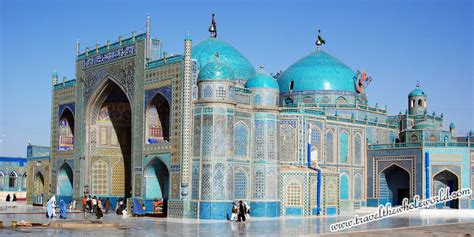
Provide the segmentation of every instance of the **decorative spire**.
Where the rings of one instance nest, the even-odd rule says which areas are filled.
[[[78,56],[80,53],[80,44],[79,39],[77,39],[76,44],[76,55]]]
[[[216,38],[217,36],[217,31],[216,24],[214,18],[215,14],[213,12],[212,17],[211,24],[209,28],[209,32],[211,33],[211,37]]]
[[[319,28],[318,30],[318,36],[316,41],[317,49],[319,50],[321,45],[324,44],[325,44],[325,40],[321,37],[321,32],[320,34],[321,30]]]
[[[420,82],[417,80],[416,88],[419,88],[420,86]]]
[[[260,71],[264,71],[264,65],[260,65],[259,67]]]

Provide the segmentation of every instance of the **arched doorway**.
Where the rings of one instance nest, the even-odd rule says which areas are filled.
[[[410,199],[410,176],[408,172],[402,168],[396,165],[392,165],[380,173],[379,182],[380,182],[379,189],[380,204],[384,204],[388,202],[392,204],[392,206],[401,205],[404,198]]]
[[[33,204],[43,204],[44,188],[44,179],[43,175],[39,172],[38,171],[34,177],[33,186]]]
[[[68,150],[73,149],[74,145],[74,116],[70,109],[66,108],[62,113],[60,117],[59,124],[59,139],[58,149],[61,150]]]
[[[170,135],[170,107],[168,102],[164,96],[158,93],[154,97],[151,101],[148,107],[146,112],[147,116],[147,133],[146,135],[147,139],[147,143],[152,144],[162,142],[168,142]]]
[[[447,170],[444,170],[434,176],[433,180],[434,190],[433,188],[434,195],[438,195],[438,193],[441,188],[445,188],[449,187],[450,191],[449,192],[457,191],[459,186],[458,185],[458,177],[453,173]],[[439,203],[436,205],[438,208],[442,208],[446,207],[450,208],[454,208],[458,209],[459,207],[459,199],[455,199],[444,203]]]
[[[8,185],[9,188],[17,188],[17,180],[18,176],[16,172],[12,171],[9,176],[9,180]]]
[[[130,100],[122,88],[109,78],[104,83],[98,93],[90,103],[88,113],[88,141],[87,143],[90,168],[92,192],[98,192],[91,194],[110,195],[119,198],[129,198],[132,194],[132,179],[131,148],[132,150],[131,127],[132,115],[131,111]],[[108,174],[97,173],[98,169],[102,172],[110,172],[110,182],[107,181]],[[99,169],[96,166],[99,161],[106,166]]]
[[[63,196],[72,196],[73,194],[73,172],[71,167],[66,163],[64,163],[59,170],[57,180],[57,194]]]
[[[170,181],[168,168],[166,166],[159,158],[155,158],[146,166],[145,171],[146,199],[151,200],[160,200],[164,203],[161,209],[162,213],[166,216],[167,212],[167,202],[169,198]]]

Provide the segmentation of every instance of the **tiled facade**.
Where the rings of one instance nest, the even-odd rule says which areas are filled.
[[[402,126],[423,121],[420,116],[429,117],[437,127],[442,123],[442,117],[424,114],[388,116],[387,109],[369,105],[365,93],[355,91],[357,81],[352,78],[345,78],[346,85],[340,86],[337,78],[353,71],[320,49],[303,59],[323,68],[324,80],[338,88],[352,88],[345,90],[334,90],[322,88],[294,91],[292,77],[313,75],[313,72],[294,70],[275,79],[261,71],[257,72],[237,50],[220,40],[212,37],[193,47],[189,36],[184,41],[184,54],[159,57],[151,46],[150,30],[146,32],[77,54],[76,80],[58,83],[57,75],[53,75],[51,162],[45,170],[49,169],[47,184],[51,185],[49,192],[67,198],[80,199],[85,193],[111,198],[113,203],[122,197],[142,199],[150,212],[152,201],[156,198],[164,199],[168,217],[218,219],[228,218],[233,200],[244,200],[250,204],[253,216],[274,217],[284,215],[308,216],[321,214],[332,215],[351,211],[366,205],[381,202],[376,190],[380,189],[379,171],[394,164],[410,173],[409,194],[419,194],[423,188],[419,181],[422,177],[422,151],[418,149],[369,149],[369,145],[404,143],[405,137],[414,135]],[[343,67],[345,74],[330,74],[332,67]],[[463,176],[463,185],[468,183],[469,176]],[[432,136],[427,133],[419,132],[420,136]],[[290,88],[281,89],[286,82]],[[469,159],[465,152],[461,159]],[[469,166],[467,161],[458,164]]]

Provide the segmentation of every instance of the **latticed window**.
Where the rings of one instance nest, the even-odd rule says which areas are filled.
[[[287,205],[290,206],[300,206],[301,204],[301,187],[298,183],[292,182],[294,183],[290,183],[287,187]]]
[[[205,85],[203,96],[206,97],[212,97],[212,87],[208,85],[206,87]]]
[[[348,135],[346,132],[342,132],[340,135],[339,139],[340,141],[339,147],[340,149],[340,162],[342,163],[346,163],[348,160]]]
[[[206,157],[210,156],[212,148],[212,129],[213,119],[212,115],[204,115],[203,118],[203,129],[202,127],[203,134],[202,152],[204,157]]]
[[[211,194],[211,176],[210,178],[211,172],[211,165],[209,164],[203,164],[202,167],[202,175],[201,194],[201,199],[206,200],[210,200],[212,195]]]
[[[262,98],[259,94],[255,94],[254,97],[254,104],[258,104],[257,105],[262,103]]]
[[[234,145],[235,155],[238,156],[246,157],[248,152],[248,139],[249,139],[247,126],[241,123],[238,123],[235,128],[234,135]]]
[[[224,193],[224,168],[223,164],[216,164],[215,167],[215,171],[214,175],[213,186],[214,190],[213,191],[214,195],[214,199],[219,200],[221,200],[225,198]]]
[[[254,145],[254,151],[255,159],[264,159],[265,157],[265,121],[260,120],[256,120],[258,121],[255,121],[255,126]]]
[[[226,95],[226,91],[224,86],[218,86],[216,94],[217,97],[225,97]]]
[[[316,128],[312,128],[311,131],[311,154],[312,162],[318,162],[316,161],[322,162],[318,160],[319,156],[318,151],[320,151],[321,137],[320,130]]]
[[[276,148],[276,122],[274,121],[268,121],[267,124],[267,133],[266,131],[267,137],[266,135],[267,141],[267,150],[268,160],[276,160],[276,156],[275,152]]]
[[[295,153],[296,147],[295,149],[296,138],[294,129],[290,126],[286,125],[282,125],[280,128],[280,136],[281,142],[279,148],[280,146],[280,150],[279,152],[281,161],[295,161]]]
[[[361,199],[362,195],[362,180],[361,175],[357,174],[354,178],[354,199]]]
[[[263,170],[259,169],[261,170],[257,170],[255,174],[254,194],[254,198],[264,198],[265,190],[265,175],[263,171]]]
[[[196,166],[193,168],[192,175],[192,198],[194,199],[198,199],[199,197],[199,170],[198,166]]]
[[[234,199],[238,200],[241,199],[247,199],[247,179],[246,175],[243,171],[239,170],[235,175],[234,186]]]
[[[362,153],[361,140],[361,136],[358,134],[357,133],[354,139],[354,143],[355,159],[355,164],[362,164]]]
[[[328,131],[325,136],[325,161],[328,163],[333,163],[334,161],[334,144],[333,133],[332,131]]]

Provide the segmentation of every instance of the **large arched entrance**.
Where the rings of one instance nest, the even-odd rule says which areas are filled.
[[[449,187],[450,191],[449,192],[457,191],[459,186],[458,185],[458,177],[453,173],[447,170],[445,170],[435,175],[433,179],[434,191],[433,189],[434,195],[438,195],[438,193],[441,188],[445,188]],[[459,208],[459,201],[460,200],[456,199],[443,203],[438,203],[436,206],[439,208],[445,208],[443,207],[452,208]]]
[[[410,176],[408,172],[400,167],[396,165],[392,165],[384,170],[380,173],[379,182],[380,180],[379,190],[380,204],[384,204],[388,202],[392,204],[392,206],[401,205],[404,198],[410,199]]]
[[[170,135],[170,107],[168,102],[165,97],[158,93],[153,98],[147,108],[146,114],[147,114],[146,118],[147,122],[146,125],[147,133],[146,135],[148,144],[151,144],[163,142],[168,142]]]
[[[164,163],[158,158],[155,158],[146,166],[145,171],[146,198],[145,199],[162,201],[163,204],[159,211],[153,210],[155,212],[161,212],[166,215],[167,211],[167,202],[169,198],[169,190],[170,186],[169,173],[168,169]]]
[[[130,101],[124,90],[113,81],[109,79],[105,83],[102,88],[91,103],[88,117],[89,121],[88,136],[88,140],[90,165],[92,194],[103,195],[109,195],[121,198],[128,198],[132,196],[131,140],[131,121],[132,121]]]
[[[57,180],[57,194],[63,196],[72,196],[73,194],[73,172],[70,166],[66,163],[64,163],[59,170]]]

